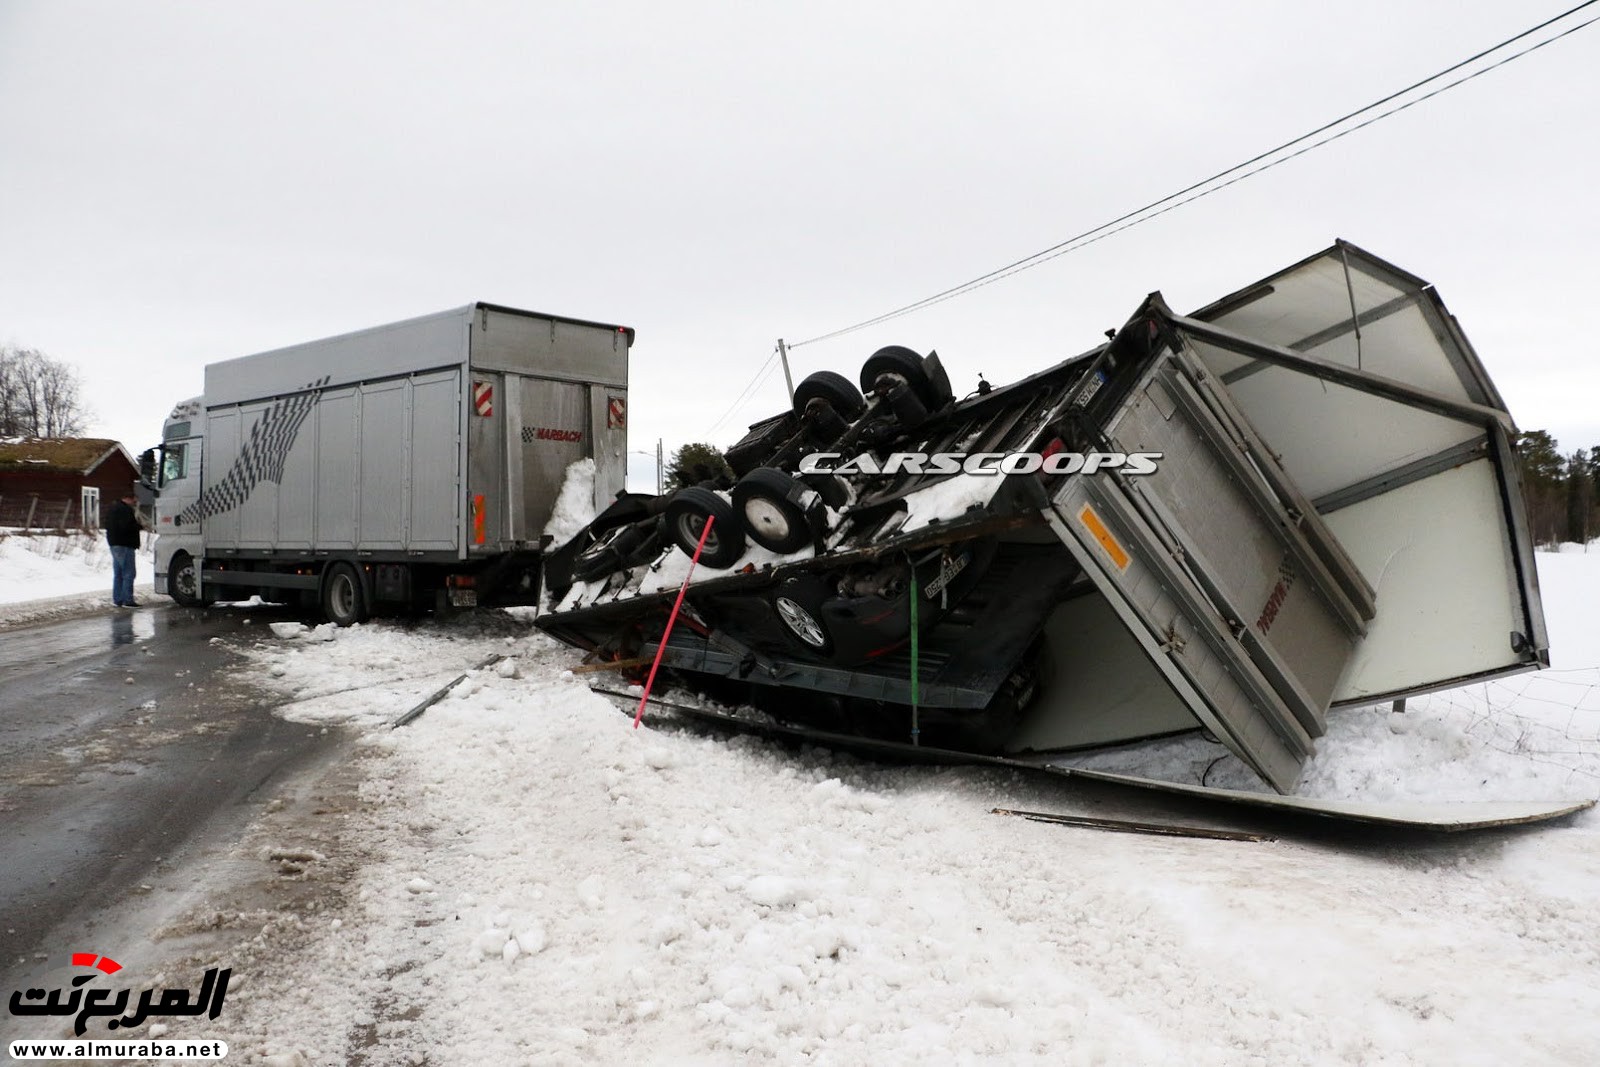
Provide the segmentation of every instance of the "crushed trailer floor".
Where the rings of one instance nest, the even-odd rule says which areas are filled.
[[[1265,811],[1310,816],[1331,821],[1397,829],[1449,832],[1479,831],[1553,821],[1594,807],[1595,800],[1435,802],[1381,803],[1278,795],[1184,784],[1129,775],[1058,766],[1042,762],[920,746],[811,729],[774,722],[756,721],[708,708],[651,697],[647,704],[692,722],[775,740],[798,740],[882,760],[946,766],[998,767],[1065,779],[1099,781]],[[626,703],[629,714],[637,707],[638,695],[594,686],[594,692]]]

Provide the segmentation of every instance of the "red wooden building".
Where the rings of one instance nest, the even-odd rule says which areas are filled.
[[[125,448],[115,440],[87,438],[0,440],[0,527],[26,527],[50,529],[99,528],[107,510],[138,481],[137,465]]]

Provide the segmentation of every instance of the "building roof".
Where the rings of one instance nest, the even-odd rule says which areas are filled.
[[[110,456],[119,453],[133,466],[137,468],[131,456],[118,441],[110,439],[86,438],[23,438],[19,439],[0,439],[0,471],[24,471],[89,474]]]

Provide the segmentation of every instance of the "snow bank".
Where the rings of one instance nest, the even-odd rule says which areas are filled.
[[[10,603],[101,590],[109,592],[112,566],[108,547],[102,535],[79,533],[31,535],[19,534],[0,535],[0,603]]]
[[[1106,834],[991,815],[995,806],[1106,816],[1149,817],[1148,799],[989,771],[880,767],[828,752],[681,732],[653,716],[640,728],[568,671],[578,657],[500,615],[459,626],[372,624],[308,642],[305,633],[262,638],[251,653],[263,680],[322,707],[321,720],[373,725],[359,748],[367,771],[344,847],[366,857],[339,911],[292,916],[299,948],[251,967],[225,1019],[192,1027],[229,1040],[245,1062],[526,1063],[1171,1063],[1214,1064],[1589,1063],[1600,1037],[1600,818],[1593,813],[1535,832],[1437,840],[1363,834],[1251,844]],[[1385,710],[1341,714],[1307,780],[1315,791],[1356,797],[1598,795],[1599,656],[1575,667],[1592,643],[1600,556],[1539,557],[1561,670],[1513,680],[1477,710],[1459,693],[1395,715]],[[515,658],[514,671],[481,670],[408,728],[385,728],[411,699],[493,650]],[[403,674],[407,680],[317,696],[316,692]],[[1202,822],[1205,810],[1163,811],[1157,818]],[[1533,728],[1574,739],[1558,754]],[[1235,785],[1221,764],[1209,780]]]
[[[112,564],[103,535],[86,533],[44,534],[10,532],[0,534],[0,625],[15,626],[111,608]],[[152,594],[153,562],[149,549],[138,553],[135,593],[140,598]]]

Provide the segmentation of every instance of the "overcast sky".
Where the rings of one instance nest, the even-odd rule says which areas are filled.
[[[0,341],[39,348],[81,370],[97,432],[145,448],[175,400],[200,392],[204,364],[481,300],[633,326],[632,448],[703,438],[772,350],[926,296],[1155,200],[1467,57],[1578,2],[1541,2],[975,3],[85,3],[0,1]],[[959,388],[1017,377],[1092,346],[1154,290],[1187,311],[1344,238],[1436,284],[1525,429],[1548,428],[1567,450],[1600,444],[1600,343],[1588,318],[1597,285],[1600,25],[1257,177],[1016,277],[890,324],[795,352],[796,377],[825,366],[850,374],[883,343],[938,349]],[[786,405],[777,373],[714,434],[725,445],[748,423]]]

